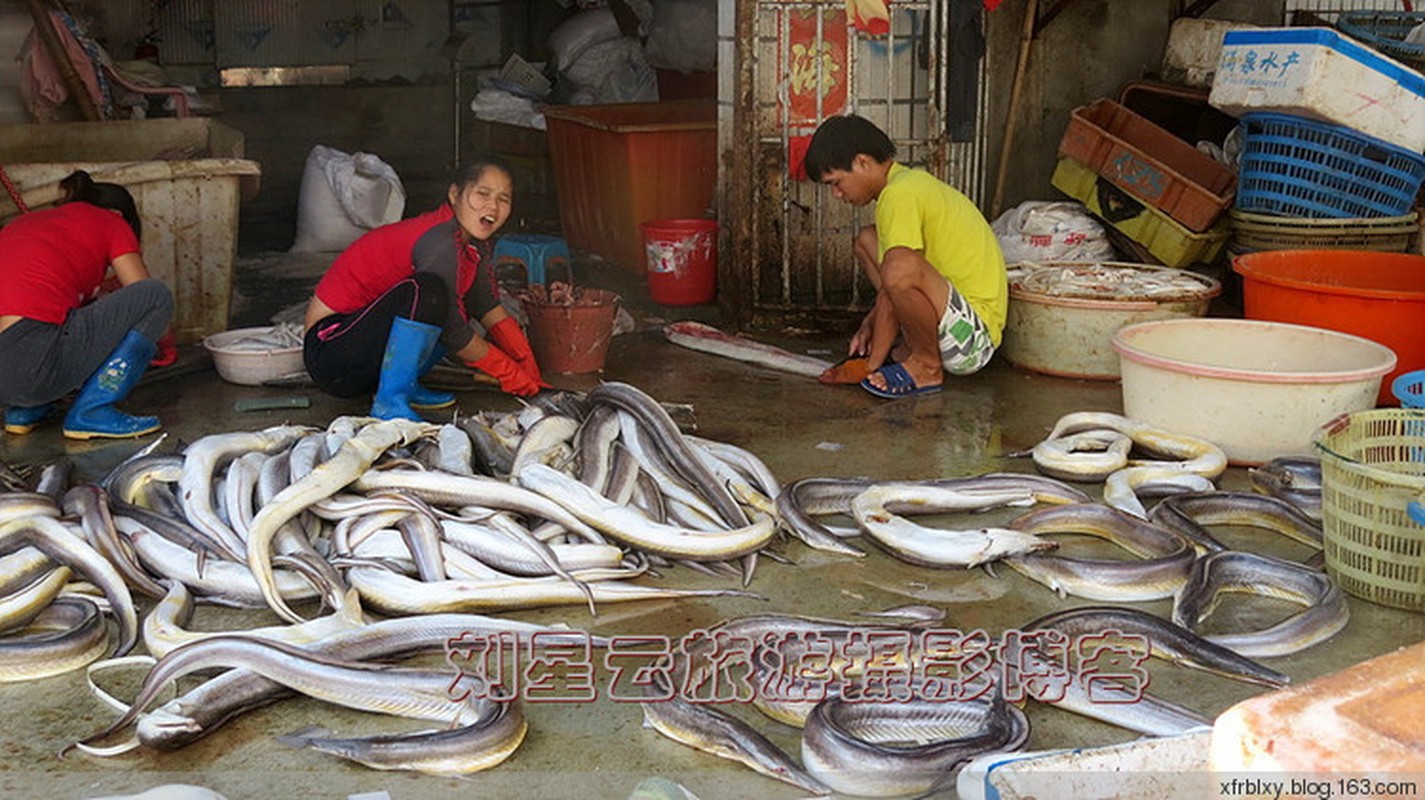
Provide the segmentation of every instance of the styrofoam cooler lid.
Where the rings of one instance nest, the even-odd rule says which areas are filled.
[[[1412,94],[1425,97],[1425,75],[1396,60],[1333,29],[1321,27],[1288,27],[1233,30],[1226,32],[1223,39],[1223,47],[1255,45],[1318,45],[1329,48],[1394,81]]]

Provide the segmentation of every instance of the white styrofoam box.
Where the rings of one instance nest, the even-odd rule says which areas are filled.
[[[1230,31],[1255,28],[1256,26],[1232,21],[1183,17],[1172,22],[1162,64],[1162,73],[1164,80],[1173,83],[1202,88],[1211,87],[1219,62],[1225,34]]]
[[[1193,800],[1214,795],[1212,777],[1206,768],[1211,729],[1203,728],[1177,735],[1147,738],[1110,746],[1050,751],[988,754],[969,761],[957,774],[956,791],[960,800],[1028,800],[1051,797],[1103,798],[1108,797],[1151,797],[1157,800]]]
[[[1209,104],[1235,116],[1257,110],[1293,114],[1347,127],[1415,152],[1425,151],[1425,75],[1328,28],[1267,28],[1226,32]]]

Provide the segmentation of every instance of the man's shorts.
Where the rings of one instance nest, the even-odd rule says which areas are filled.
[[[960,376],[972,374],[982,368],[990,361],[995,349],[993,342],[983,322],[965,299],[950,284],[946,309],[939,322],[937,332],[942,364],[947,373]]]

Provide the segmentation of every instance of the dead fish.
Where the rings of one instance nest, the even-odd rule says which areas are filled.
[[[971,567],[1002,558],[1025,554],[1054,547],[1054,543],[1022,531],[992,527],[969,530],[932,529],[918,525],[889,511],[888,505],[918,506],[921,513],[978,509],[1007,505],[1020,505],[1033,502],[1032,494],[1018,490],[957,490],[931,486],[903,484],[877,484],[861,492],[852,502],[852,514],[865,533],[875,542],[897,557],[915,564],[940,567]]]
[[[835,791],[857,796],[876,797],[919,796],[947,784],[959,766],[982,753],[1019,750],[1028,739],[1029,725],[1024,713],[995,692],[990,699],[963,701],[915,698],[902,702],[857,702],[831,697],[814,706],[803,731],[801,753],[808,772]]]
[[[1253,527],[1277,532],[1293,540],[1319,550],[1323,547],[1323,533],[1320,524],[1289,502],[1273,496],[1242,492],[1211,491],[1178,495],[1166,498],[1155,506],[1148,518],[1155,523],[1176,531],[1190,539],[1199,550],[1205,553],[1220,552],[1229,549],[1206,530],[1207,525],[1236,525]]]
[[[1204,638],[1246,656],[1255,658],[1289,655],[1328,639],[1345,627],[1349,618],[1349,610],[1339,586],[1323,572],[1287,561],[1253,553],[1227,550],[1205,556],[1198,560],[1174,603],[1173,622],[1194,631],[1211,614],[1224,593],[1244,593],[1286,600],[1301,606],[1301,611],[1263,630],[1208,635]]]
[[[645,725],[672,740],[726,759],[737,761],[766,776],[786,782],[817,795],[830,794],[828,788],[801,768],[782,750],[745,722],[707,703],[691,704],[677,693],[668,677],[655,673],[645,690],[654,698],[642,703]]]
[[[1050,507],[1029,512],[1010,522],[1010,528],[1042,535],[1053,533],[1075,533],[1098,537],[1115,544],[1136,556],[1136,560],[1099,559],[1067,556],[1060,553],[1031,553],[1006,560],[1011,568],[1059,593],[1109,602],[1130,602],[1170,597],[1181,587],[1197,553],[1183,536],[1099,504],[1082,504]]]
[[[528,725],[517,703],[479,700],[477,717],[474,721],[451,729],[355,738],[337,738],[319,729],[311,729],[276,737],[284,745],[331,754],[378,770],[406,770],[440,776],[460,776],[491,768],[507,760],[524,740]]]
[[[1148,649],[1144,654],[1196,669],[1247,682],[1278,688],[1289,683],[1289,677],[1228,648],[1207,640],[1185,627],[1148,613],[1125,607],[1088,606],[1047,614],[1023,626],[1024,631],[1051,630],[1061,632],[1073,642],[1091,636],[1102,636],[1107,630],[1119,634],[1123,645],[1146,645]]]
[[[945,610],[924,604],[907,604],[879,611],[862,611],[856,612],[856,616],[874,618],[900,620],[905,622],[931,624],[943,621],[947,615]]]
[[[729,335],[711,326],[693,321],[681,321],[666,324],[663,329],[664,336],[671,342],[691,349],[754,364],[789,373],[815,378],[833,365],[827,360],[798,354],[770,345],[741,337]]]

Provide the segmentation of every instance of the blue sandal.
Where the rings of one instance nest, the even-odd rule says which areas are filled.
[[[918,387],[914,380],[900,363],[890,363],[875,371],[882,375],[888,388],[882,389],[872,384],[868,378],[860,382],[861,388],[878,397],[886,399],[895,399],[936,393],[941,391],[942,385]]]

